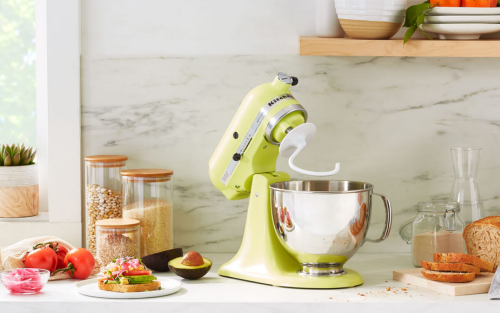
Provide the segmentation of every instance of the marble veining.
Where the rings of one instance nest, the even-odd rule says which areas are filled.
[[[309,121],[317,125],[318,131],[315,142],[296,159],[298,166],[313,170],[331,169],[336,161],[341,163],[341,171],[334,179],[358,180],[374,183],[376,192],[387,195],[393,203],[394,223],[390,238],[382,244],[365,244],[361,252],[409,252],[409,247],[398,236],[400,222],[413,215],[417,202],[430,199],[445,199],[452,188],[453,174],[449,148],[456,146],[477,146],[483,148],[478,177],[485,206],[490,214],[500,211],[500,192],[497,187],[500,174],[500,117],[498,74],[499,59],[326,57],[280,56],[229,56],[103,58],[82,57],[82,128],[83,154],[123,154],[129,157],[127,168],[168,168],[174,170],[175,196],[175,244],[180,247],[208,252],[235,252],[238,248],[243,232],[248,201],[228,201],[212,185],[208,176],[208,160],[244,96],[255,86],[272,80],[277,72],[282,71],[298,76],[300,82],[291,92],[309,112]],[[370,237],[378,236],[384,220],[382,201],[375,198]],[[288,172],[297,180],[306,177],[289,170],[286,160],[280,158],[276,169]]]

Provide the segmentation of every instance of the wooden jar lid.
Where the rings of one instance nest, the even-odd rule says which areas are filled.
[[[129,170],[124,170],[120,172],[121,176],[124,181],[137,182],[162,182],[170,180],[173,174],[173,170],[163,169],[131,169]]]
[[[100,163],[120,162],[128,160],[128,156],[118,155],[95,155],[93,156],[89,156],[85,157],[85,161]]]
[[[106,219],[104,220],[100,220],[96,222],[96,226],[112,228],[127,228],[132,226],[136,226],[140,224],[140,221],[135,219]]]

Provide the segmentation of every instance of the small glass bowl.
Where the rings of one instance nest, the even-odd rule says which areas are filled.
[[[5,287],[12,293],[17,294],[35,294],[39,292],[46,284],[50,276],[50,272],[44,269],[30,268],[22,268],[18,269],[13,269],[0,271],[0,280]],[[19,274],[17,275],[12,273],[17,271]]]

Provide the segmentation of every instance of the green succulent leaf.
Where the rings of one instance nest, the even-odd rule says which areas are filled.
[[[4,166],[9,166],[13,163],[12,162],[10,155],[8,155],[4,160]]]
[[[33,149],[32,147],[26,147],[24,144],[20,145],[15,143],[11,145],[6,145],[2,144],[0,147],[0,166],[20,166],[25,165],[34,164],[34,160],[36,155],[36,151],[32,153]]]
[[[36,162],[34,162],[36,154],[36,149],[31,156],[31,159],[30,164],[34,164]]]
[[[14,166],[18,166],[20,162],[21,158],[20,154],[18,153],[16,153],[12,160],[12,165]]]
[[[21,154],[21,159],[20,163],[23,164],[26,159],[30,159],[29,150],[24,150]]]

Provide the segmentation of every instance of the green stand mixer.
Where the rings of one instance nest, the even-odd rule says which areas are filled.
[[[385,203],[386,218],[384,230],[379,239],[371,240],[366,238],[371,216],[373,185],[354,181],[329,181],[325,180],[291,181],[287,173],[275,171],[278,154],[289,158],[290,167],[299,172],[316,176],[328,176],[337,173],[341,166],[337,163],[334,170],[327,172],[313,172],[304,170],[292,164],[295,158],[314,138],[316,127],[307,122],[307,112],[290,93],[289,89],[298,83],[298,79],[279,72],[273,82],[258,86],[247,94],[217,147],[209,162],[209,170],[212,183],[230,200],[250,198],[244,234],[241,246],[237,254],[219,269],[219,275],[249,281],[278,286],[300,288],[345,288],[362,284],[363,280],[360,274],[343,266],[362,245],[365,241],[378,242],[385,240],[390,233],[392,217],[390,201],[386,196],[379,195]]]

